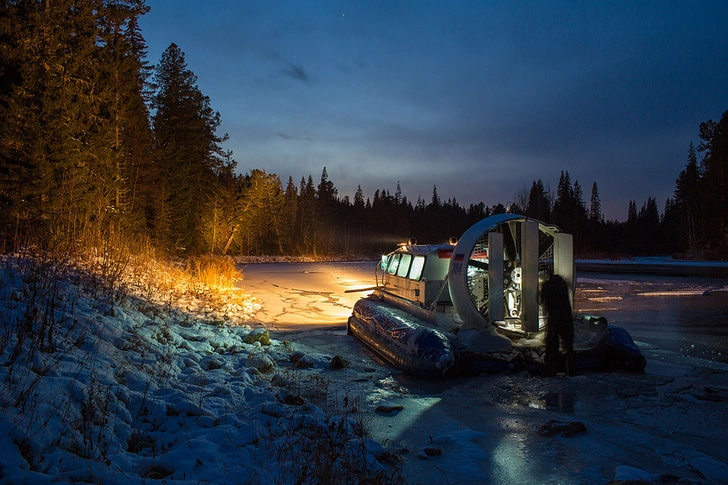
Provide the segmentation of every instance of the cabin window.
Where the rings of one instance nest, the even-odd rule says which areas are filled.
[[[390,275],[394,275],[396,272],[398,268],[401,254],[395,254],[391,256],[388,264],[387,271]]]
[[[406,277],[409,271],[411,261],[412,257],[410,254],[402,254],[397,272],[397,276],[402,277]]]
[[[425,262],[425,256],[415,256],[412,263],[409,275],[409,278],[413,280],[418,280],[421,278]]]

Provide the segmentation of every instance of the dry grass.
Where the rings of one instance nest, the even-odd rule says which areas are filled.
[[[243,279],[242,273],[238,271],[233,260],[223,256],[206,256],[192,257],[185,260],[172,260],[156,253],[152,248],[131,255],[126,266],[122,284],[134,293],[156,302],[162,301],[171,304],[176,300],[186,296],[201,297],[209,297],[234,291],[236,282]]]
[[[187,272],[194,283],[216,288],[228,288],[233,286],[235,282],[242,279],[242,274],[238,271],[232,258],[223,256],[206,255],[189,259],[187,263]]]

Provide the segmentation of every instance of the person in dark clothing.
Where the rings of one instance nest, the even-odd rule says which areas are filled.
[[[573,348],[574,338],[574,328],[568,286],[566,282],[561,276],[554,274],[542,285],[540,297],[548,316],[545,342],[546,344],[544,360],[544,376],[552,376],[561,370],[565,370],[568,375],[574,375],[574,352]],[[559,353],[560,346],[564,359]]]

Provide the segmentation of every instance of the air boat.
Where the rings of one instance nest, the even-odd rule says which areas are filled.
[[[354,335],[387,361],[409,374],[429,378],[484,372],[501,372],[526,368],[537,373],[541,367],[547,316],[539,299],[540,285],[553,274],[559,274],[569,285],[569,297],[572,302],[576,283],[572,235],[560,231],[558,227],[516,214],[502,214],[485,218],[468,229],[461,237],[446,244],[419,244],[411,239],[377,262],[376,283],[371,294],[357,301],[347,325],[347,332]],[[608,325],[605,317],[575,314],[576,371],[607,369],[643,370],[647,362],[625,329]]]

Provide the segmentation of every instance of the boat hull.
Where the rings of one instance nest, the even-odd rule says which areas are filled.
[[[444,333],[427,325],[426,323],[410,313],[382,302],[364,297],[355,304],[352,315],[348,321],[348,332],[361,340],[391,364],[411,375],[432,378],[442,377],[455,365],[455,351],[448,338]]]
[[[542,348],[514,346],[511,352],[480,352],[468,350],[456,335],[433,328],[432,323],[399,307],[372,297],[359,300],[355,305],[353,313],[348,322],[348,333],[355,336],[392,365],[410,375],[427,378],[442,378],[448,375],[471,375],[486,372],[506,372],[524,369],[539,376],[543,371]],[[616,370],[642,372],[646,365],[646,360],[628,333],[624,329],[610,325],[599,341],[575,352],[575,369],[578,373],[594,371],[612,371]],[[557,371],[564,372],[566,368],[562,364]]]

